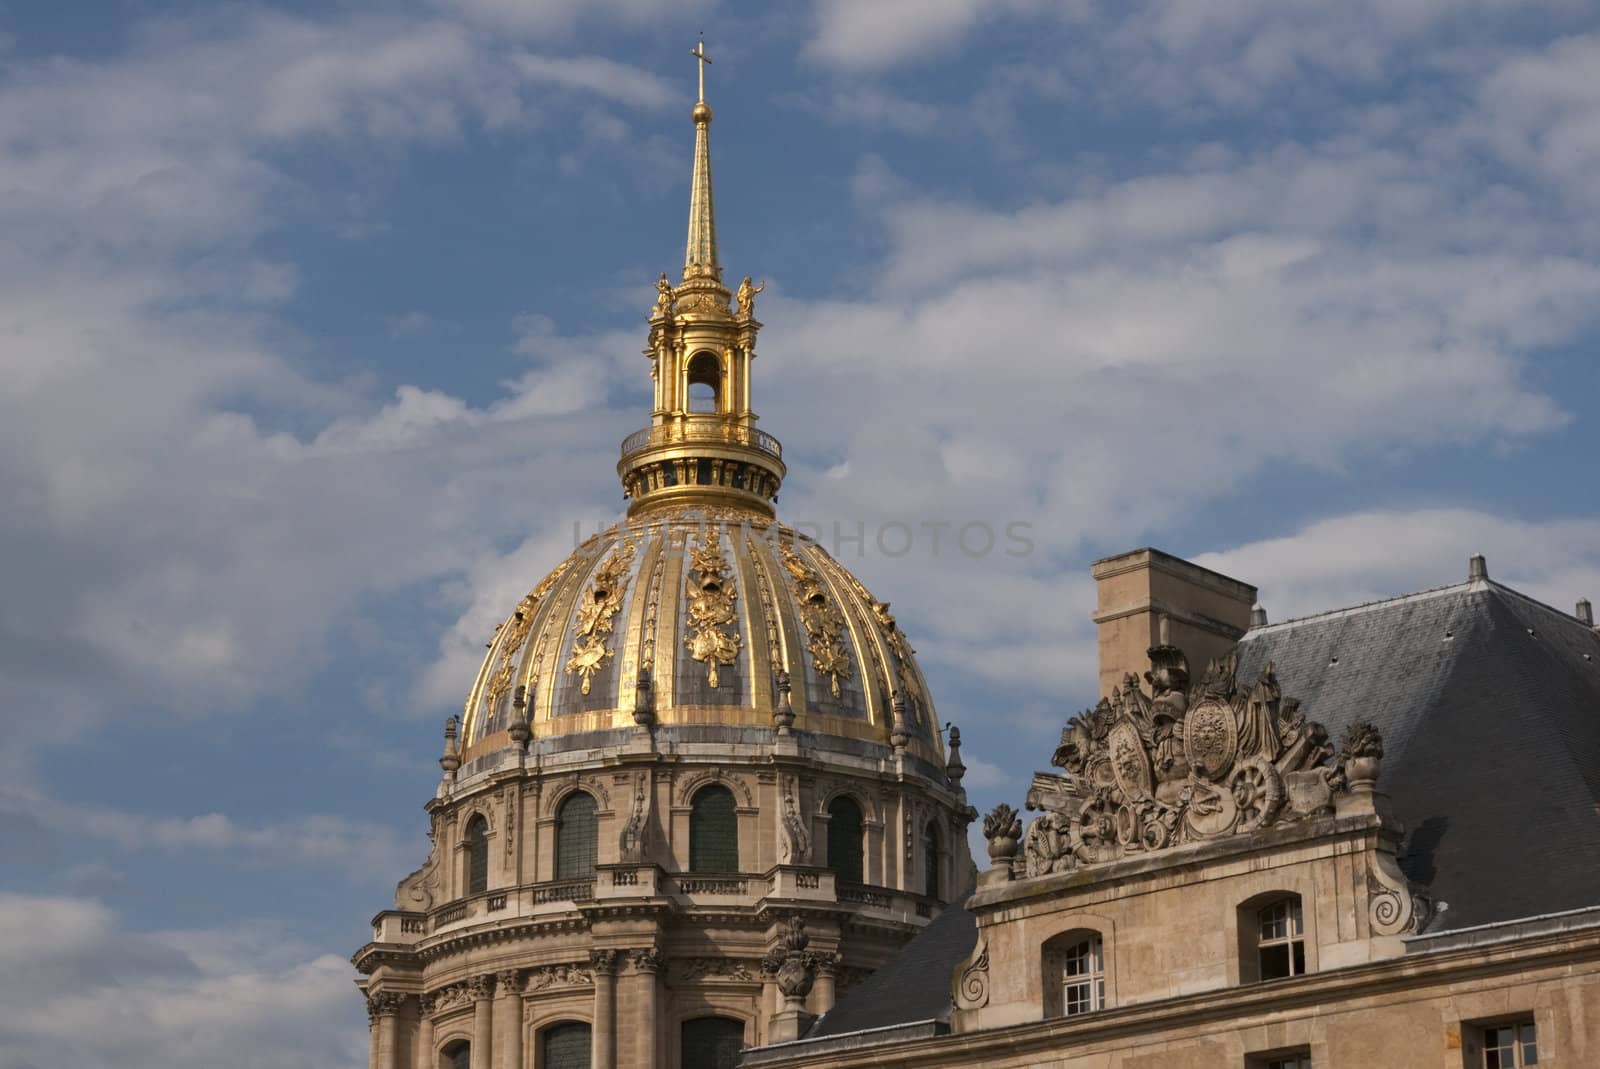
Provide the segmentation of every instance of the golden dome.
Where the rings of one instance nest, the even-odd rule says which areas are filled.
[[[591,538],[535,587],[496,631],[466,705],[461,739],[465,761],[511,744],[510,726],[525,715],[535,745],[544,751],[595,748],[618,742],[592,733],[635,728],[641,720],[664,726],[699,725],[772,729],[786,682],[796,730],[891,745],[897,726],[895,697],[903,698],[900,725],[908,752],[943,767],[942,748],[934,709],[911,646],[884,602],[875,599],[861,583],[818,545],[760,514],[730,510],[717,513],[686,509],[634,519]]]

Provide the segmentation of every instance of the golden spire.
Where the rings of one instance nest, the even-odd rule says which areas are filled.
[[[751,385],[756,337],[762,325],[754,317],[755,298],[763,289],[746,276],[734,293],[721,282],[712,203],[708,131],[712,111],[704,99],[704,68],[710,61],[702,41],[691,51],[700,63],[700,95],[692,113],[697,129],[687,253],[682,283],[674,287],[664,272],[656,283],[647,350],[655,393],[650,423],[623,441],[618,468],[632,517],[686,508],[727,507],[770,517],[785,473],[779,441],[756,427]]]
[[[691,54],[697,58],[699,71],[699,96],[692,112],[696,133],[687,246],[683,278],[686,282],[690,278],[707,276],[720,280],[712,187],[708,128],[712,119],[712,111],[705,101],[704,77],[706,65],[712,61],[705,51],[703,37]]]

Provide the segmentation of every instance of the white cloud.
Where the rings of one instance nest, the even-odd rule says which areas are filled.
[[[332,955],[315,955],[277,931],[242,922],[230,932],[132,932],[103,904],[92,899],[0,894],[0,1028],[0,1064],[18,1069],[70,1065],[84,1069],[212,1069],[223,1064],[248,1069],[287,1069],[308,1064],[336,1069],[366,1065],[367,1034],[360,1026],[360,1001],[348,962]]]
[[[215,812],[187,817],[160,816],[49,798],[25,788],[15,787],[0,795],[0,811],[8,825],[36,827],[74,841],[86,837],[125,853],[168,851],[232,852],[253,864],[298,865],[365,878],[374,873],[403,873],[416,862],[416,844],[390,826],[325,814],[312,814],[251,826],[241,824],[224,814]]]
[[[1196,557],[1196,562],[1257,585],[1270,618],[1277,621],[1467,580],[1468,557],[1479,552],[1487,557],[1492,577],[1564,612],[1572,612],[1580,596],[1600,601],[1600,517],[1588,516],[1534,521],[1511,518],[1479,509],[1438,507],[1372,510],[1318,520],[1284,536],[1249,543]]]

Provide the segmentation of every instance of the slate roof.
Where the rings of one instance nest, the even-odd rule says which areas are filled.
[[[1364,718],[1379,727],[1386,748],[1379,782],[1408,831],[1401,853],[1404,871],[1450,908],[1432,922],[1431,930],[1453,929],[1600,904],[1600,637],[1576,619],[1490,580],[1480,580],[1251,630],[1238,644],[1240,682],[1247,684],[1271,660],[1285,695],[1297,697],[1309,718],[1324,723],[1335,742],[1350,722]]]
[[[1366,719],[1380,728],[1385,749],[1379,784],[1408,830],[1401,862],[1407,874],[1449,907],[1429,925],[1435,932],[1600,905],[1600,635],[1570,616],[1490,580],[1479,580],[1253,629],[1238,644],[1239,680],[1247,686],[1271,660],[1285,695],[1301,699],[1303,713],[1326,726],[1334,743],[1353,720]],[[954,905],[909,942],[897,956],[842,999],[808,1034],[807,1039],[928,1020],[949,1020],[949,979],[975,944],[975,917]]]
[[[951,1008],[951,982],[955,968],[966,958],[976,942],[976,917],[964,908],[964,901],[950,906],[920,931],[896,956],[850,991],[807,1033],[808,1040],[883,1026],[927,1020],[948,1021]]]

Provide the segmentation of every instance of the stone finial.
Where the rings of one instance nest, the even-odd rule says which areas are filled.
[[[1251,609],[1249,627],[1252,629],[1268,626],[1268,617],[1266,609],[1262,605],[1258,604]]]
[[[910,740],[909,724],[907,720],[907,708],[904,696],[898,692],[893,695],[891,702],[891,706],[893,714],[893,722],[890,740],[893,747],[897,750],[903,750]]]
[[[1488,580],[1489,576],[1485,555],[1481,554],[1473,554],[1469,559],[1469,581]]]
[[[458,718],[453,715],[446,720],[444,733],[445,737],[444,750],[439,759],[440,766],[448,775],[453,775],[461,764],[460,752],[457,746]]]
[[[1359,720],[1351,723],[1343,735],[1340,757],[1346,779],[1351,789],[1358,791],[1370,791],[1376,784],[1380,762],[1384,752],[1380,733],[1371,723]]]
[[[638,674],[633,717],[636,725],[647,727],[655,723],[652,677],[649,668],[641,668]]]
[[[512,702],[514,712],[508,733],[513,742],[525,750],[531,738],[531,729],[528,723],[526,712],[526,686],[518,685],[515,689]]]
[[[787,669],[779,668],[775,674],[778,700],[773,713],[773,721],[779,736],[789,736],[795,718],[791,697],[792,683]]]
[[[1576,617],[1584,626],[1594,627],[1594,616],[1591,602],[1586,598],[1580,598],[1576,604]]]
[[[1002,875],[1002,880],[1011,880],[1013,873],[1013,861],[1023,834],[1022,822],[1015,808],[1003,803],[996,806],[984,817],[983,830],[992,864],[990,869]]]
[[[953,787],[960,790],[962,780],[966,772],[966,768],[960,756],[961,737],[959,727],[953,724],[949,726],[949,738],[948,755],[945,771]]]
[[[810,940],[806,934],[804,921],[797,915],[791,915],[782,930],[777,944],[763,959],[763,968],[774,975],[779,989],[789,1009],[803,1009],[803,1004],[814,983],[813,963],[805,952]]]

